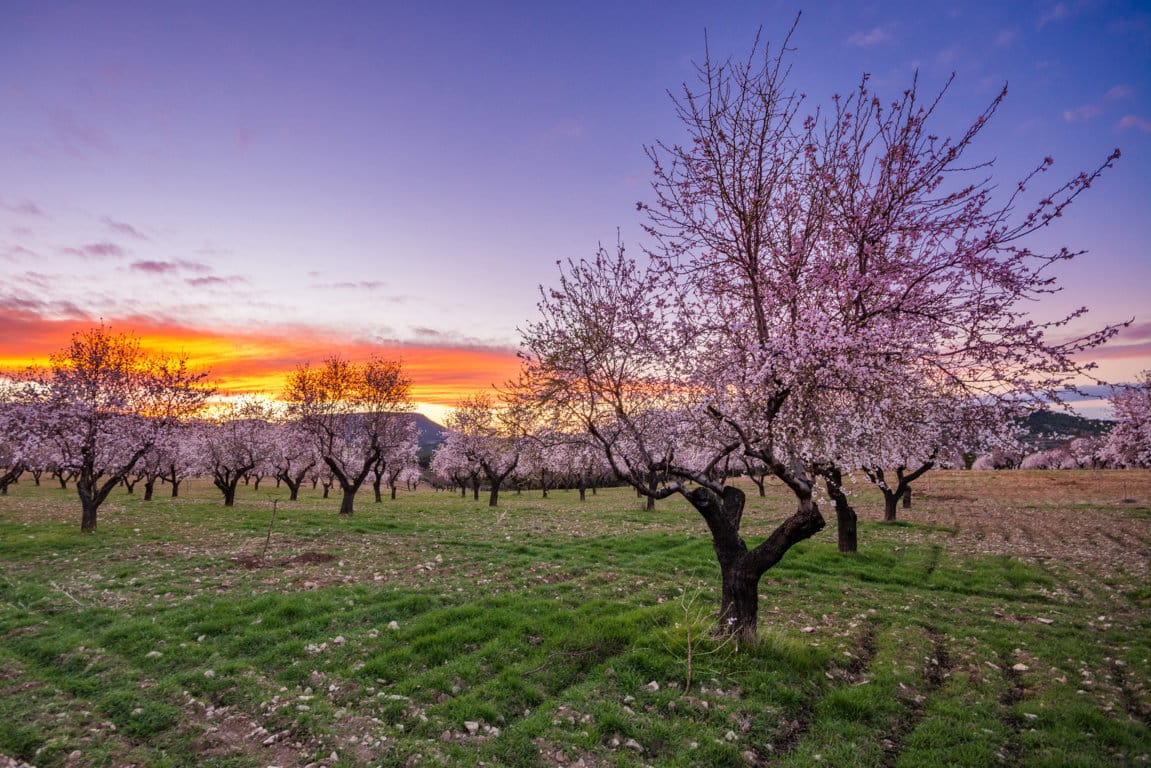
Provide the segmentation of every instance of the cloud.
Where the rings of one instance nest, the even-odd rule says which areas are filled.
[[[142,260],[131,263],[130,270],[154,274],[173,274],[179,272],[185,272],[206,273],[211,271],[210,267],[202,263],[184,260],[170,261]]]
[[[1017,39],[1017,31],[1012,28],[1007,28],[999,31],[996,36],[995,41],[995,45],[998,47],[1008,47]]]
[[[1135,95],[1135,90],[1128,86],[1119,84],[1114,86],[1107,92],[1106,97],[1111,100],[1116,100],[1128,98]]]
[[[553,123],[547,130],[546,135],[549,140],[570,140],[582,138],[586,134],[587,130],[586,123],[576,118],[563,118]]]
[[[1039,27],[1043,27],[1050,23],[1062,21],[1071,17],[1071,11],[1068,5],[1064,2],[1058,2],[1041,15],[1038,24]]]
[[[363,360],[373,355],[400,360],[413,381],[412,400],[444,407],[455,405],[464,397],[515,377],[520,364],[516,351],[505,346],[458,343],[427,327],[423,335],[445,337],[435,341],[356,340],[337,330],[295,325],[270,326],[256,331],[225,327],[205,328],[189,326],[170,318],[134,313],[130,315],[105,315],[104,321],[109,327],[136,335],[145,349],[160,354],[184,354],[195,369],[208,370],[220,393],[234,395],[257,392],[278,393],[283,388],[286,377],[298,364],[336,354],[351,360]],[[48,356],[63,348],[72,332],[90,327],[98,320],[74,305],[23,297],[0,298],[0,369],[12,370],[46,362]]]
[[[116,258],[123,257],[126,252],[122,247],[114,243],[106,241],[82,245],[77,248],[66,248],[62,249],[63,253],[84,258]]]
[[[386,283],[379,281],[345,281],[341,282],[316,284],[314,287],[318,289],[335,290],[364,290],[373,291],[386,286]]]
[[[892,40],[892,36],[889,30],[883,26],[878,26],[870,30],[857,32],[851,35],[848,39],[849,44],[859,47],[868,47],[884,43]]]
[[[1099,106],[1092,104],[1087,104],[1071,110],[1064,110],[1063,117],[1066,122],[1076,122],[1089,120],[1101,114],[1103,110]]]
[[[44,215],[43,210],[33,202],[25,200],[18,202],[9,202],[0,197],[0,209],[19,215],[39,217]]]
[[[233,285],[245,285],[249,284],[248,279],[241,276],[235,275],[223,277],[210,275],[205,277],[187,278],[183,281],[188,285],[194,287],[225,287]]]
[[[1117,339],[1122,340],[1151,340],[1151,322],[1144,322],[1140,323],[1133,323],[1129,326],[1120,330]]]
[[[108,217],[104,217],[102,222],[110,229],[118,234],[124,235],[141,240],[148,240],[150,239],[136,228],[127,223],[114,220]]]
[[[15,261],[22,257],[29,257],[34,258],[38,256],[37,253],[21,245],[12,245],[0,252],[0,256],[6,260],[11,261]]]
[[[1129,128],[1135,128],[1141,132],[1146,133],[1151,133],[1151,120],[1146,119],[1135,115],[1125,115],[1119,122],[1117,127],[1120,131]]]
[[[85,122],[66,110],[55,109],[49,112],[49,118],[52,128],[50,137],[44,140],[42,148],[52,151],[57,151],[74,158],[86,160],[95,154],[106,154],[112,152],[112,146],[106,134],[95,126]]]

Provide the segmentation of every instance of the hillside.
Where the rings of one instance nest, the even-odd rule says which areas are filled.
[[[1114,425],[1113,421],[1097,419],[1090,419],[1075,415],[1042,409],[1030,413],[1023,421],[1025,442],[1039,449],[1048,449],[1061,445],[1074,438],[1081,437],[1099,437],[1107,434]]]
[[[442,441],[442,433],[445,428],[421,413],[414,413],[410,416],[415,420],[419,435],[419,455],[428,456],[432,454]]]

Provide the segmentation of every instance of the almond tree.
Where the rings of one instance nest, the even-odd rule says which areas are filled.
[[[28,456],[33,450],[34,436],[26,432],[29,421],[25,412],[27,406],[23,403],[19,392],[12,382],[0,380],[0,495],[6,495],[10,485],[16,482],[28,467]]]
[[[237,486],[270,452],[270,427],[267,408],[260,400],[244,399],[221,406],[210,418],[200,422],[197,430],[201,469],[211,476],[214,484],[222,493],[225,507],[234,507]]]
[[[372,469],[373,478],[372,483],[375,500],[379,504],[382,500],[382,486],[386,483],[392,500],[396,500],[398,479],[411,467],[418,467],[419,439],[418,426],[413,418],[405,418],[393,421],[388,428],[388,433],[383,443],[385,447]]]
[[[36,410],[36,432],[54,444],[59,453],[61,472],[76,472],[76,486],[82,509],[81,532],[95,532],[98,509],[112,490],[169,430],[201,409],[212,390],[205,386],[206,374],[190,372],[184,359],[159,359],[144,353],[136,336],[114,332],[102,325],[74,333],[67,348],[51,356],[47,371],[31,371],[32,386],[26,391]]]
[[[451,488],[460,487],[461,498],[467,497],[468,488],[472,489],[474,500],[478,501],[479,497],[481,469],[478,464],[466,455],[464,451],[465,444],[461,436],[449,429],[445,429],[441,441],[432,458],[430,467],[433,473],[448,481]]]
[[[1112,393],[1111,404],[1117,423],[1110,433],[1101,451],[1101,457],[1113,465],[1126,468],[1151,467],[1151,370],[1142,372],[1142,380],[1132,386],[1117,388]]]
[[[333,355],[315,369],[309,364],[300,365],[290,376],[284,395],[290,416],[298,420],[302,429],[309,435],[317,452],[342,490],[340,515],[353,514],[355,495],[380,457],[389,447],[389,427],[411,410],[410,393],[411,381],[404,373],[400,361],[373,357],[362,363],[356,363]]]
[[[1038,324],[1025,314],[1030,302],[1055,289],[1048,268],[1077,254],[1066,249],[1044,254],[1027,247],[1027,236],[1050,224],[1118,155],[1070,181],[1020,214],[1029,187],[1051,164],[1049,158],[997,203],[989,164],[967,158],[975,140],[1002,100],[1002,93],[955,138],[943,138],[931,127],[942,93],[923,102],[916,82],[890,103],[872,94],[866,76],[847,97],[833,97],[824,110],[804,111],[804,98],[788,89],[787,39],[777,53],[758,46],[746,60],[701,63],[697,86],[685,86],[672,100],[687,134],[683,143],[658,143],[648,150],[653,166],[653,202],[639,204],[652,245],[642,266],[619,251],[561,266],[559,287],[542,293],[541,318],[523,330],[525,359],[542,397],[563,405],[601,445],[618,476],[654,497],[680,493],[697,510],[710,530],[722,577],[720,628],[743,638],[756,632],[759,580],[791,547],[825,527],[815,496],[818,466],[871,467],[893,436],[914,441],[898,406],[921,399],[980,403],[1000,418],[1021,399],[1056,399],[1083,370],[1074,357],[1113,336],[1115,327],[1056,344],[1048,333],[1068,320]],[[715,473],[728,458],[739,453],[760,462],[794,493],[798,509],[755,547],[740,536],[745,496]],[[662,472],[663,485],[654,491],[635,481],[642,470]]]
[[[489,507],[497,507],[500,488],[504,482],[518,467],[524,447],[525,425],[524,415],[518,404],[506,398],[499,405],[491,395],[479,394],[464,399],[450,412],[446,422],[445,456],[458,455],[469,465],[478,468],[489,484]]]
[[[299,489],[310,473],[320,460],[307,433],[303,431],[299,423],[294,422],[274,423],[269,425],[269,461],[274,476],[284,483],[289,488],[289,500],[294,501],[298,500]]]

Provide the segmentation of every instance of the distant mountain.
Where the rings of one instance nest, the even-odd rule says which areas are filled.
[[[1077,437],[1099,437],[1107,434],[1115,424],[1112,420],[1090,419],[1065,413],[1061,413],[1044,409],[1032,412],[1021,422],[1025,432],[1024,441],[1036,448],[1045,450],[1060,446]]]
[[[419,455],[424,456],[430,456],[443,440],[442,433],[445,428],[420,413],[409,414],[416,424],[419,436]]]

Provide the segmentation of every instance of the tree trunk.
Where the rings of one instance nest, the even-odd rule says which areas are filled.
[[[897,518],[897,506],[899,497],[896,493],[888,489],[882,489],[885,503],[884,512],[884,522],[894,522]]]
[[[766,496],[765,491],[765,476],[751,475],[750,476],[757,489],[759,498],[763,498]]]
[[[297,501],[299,488],[304,479],[304,474],[307,470],[306,469],[295,478],[290,475],[286,469],[277,472],[276,479],[277,489],[282,481],[289,488],[289,501]]]
[[[89,497],[81,496],[82,512],[82,516],[81,533],[94,533],[97,528],[97,516],[99,503],[94,501]]]
[[[480,482],[478,476],[472,480],[473,496],[473,501],[479,501]]]
[[[799,510],[782,523],[758,546],[749,551],[739,532],[746,497],[740,489],[728,485],[723,490],[722,498],[707,488],[696,488],[685,496],[705,520],[712,535],[713,548],[720,566],[722,587],[720,616],[717,632],[741,640],[754,638],[757,630],[758,616],[758,584],[763,574],[777,563],[791,546],[810,537],[823,528],[825,523],[809,493],[799,499]]]
[[[720,561],[722,589],[720,619],[718,633],[731,636],[740,641],[753,639],[757,633],[758,617],[758,585],[762,574],[758,574],[753,570],[741,568],[738,560],[728,562]]]
[[[14,466],[6,469],[0,476],[0,495],[7,495],[9,485],[17,482],[24,469],[18,464]]]
[[[392,501],[396,500],[397,496],[397,486],[394,482],[389,484],[390,486],[390,497]]]
[[[842,472],[837,468],[832,467],[827,472],[824,477],[828,494],[835,504],[837,523],[838,550],[842,553],[851,553],[857,551],[857,514],[850,504],[847,496],[842,487]]]
[[[907,486],[905,489],[902,502],[902,507],[905,509],[911,508],[912,504],[912,490],[910,486]]]
[[[496,507],[498,504],[498,497],[500,484],[497,482],[492,482],[490,485],[490,490],[488,506],[491,507]]]
[[[155,478],[149,477],[145,480],[143,500],[146,501],[151,501],[153,497],[155,482]]]
[[[354,500],[357,489],[348,487],[343,487],[339,514],[345,516],[353,514],[354,510]]]

